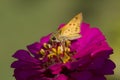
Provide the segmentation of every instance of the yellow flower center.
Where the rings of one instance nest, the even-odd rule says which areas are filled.
[[[68,62],[71,58],[70,53],[71,52],[69,46],[70,48],[71,42],[70,41],[66,41],[64,44],[55,42],[56,43],[45,43],[44,42],[43,47],[40,51],[39,54],[43,55],[42,56],[40,59],[41,60],[43,60],[46,55],[47,57],[48,58],[50,62],[60,62],[64,63]]]

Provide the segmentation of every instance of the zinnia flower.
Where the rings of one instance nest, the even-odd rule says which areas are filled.
[[[59,42],[51,43],[50,38],[50,34],[46,36],[42,37],[40,41],[27,46],[27,49],[29,50],[20,50],[16,51],[13,57],[17,59],[17,61],[13,62],[11,65],[12,68],[15,68],[14,72],[14,76],[16,79],[17,80],[106,80],[105,75],[109,75],[114,73],[113,69],[115,68],[115,64],[109,59],[110,54],[114,53],[113,52],[113,49],[110,47],[106,41],[105,37],[102,33],[98,28],[90,28],[90,25],[86,23],[82,23],[80,27],[81,31],[80,33],[82,36],[82,37],[72,41],[66,41],[65,44],[64,51],[62,50]],[[63,23],[59,28],[59,29],[65,25]]]

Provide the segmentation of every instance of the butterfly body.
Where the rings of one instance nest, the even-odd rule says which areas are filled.
[[[51,38],[52,41],[61,42],[68,40],[73,40],[77,39],[81,37],[80,30],[80,25],[82,21],[82,13],[80,13],[77,15],[72,19],[67,23],[69,24],[67,24],[54,33],[52,33]]]

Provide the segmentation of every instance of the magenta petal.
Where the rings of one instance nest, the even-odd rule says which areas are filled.
[[[93,69],[91,70],[96,70],[101,68],[103,65],[105,61],[103,58],[98,58],[94,59],[91,63],[91,65],[87,68]]]
[[[97,75],[93,76],[90,80],[106,80],[106,78],[102,75],[95,76]]]
[[[33,44],[27,46],[28,50],[35,56],[38,56],[38,53],[42,46],[40,43],[37,42]]]
[[[58,74],[56,78],[53,80],[68,80],[68,77],[63,74]]]
[[[90,28],[90,24],[88,24],[84,22],[81,24],[81,30],[80,34],[82,34],[82,35],[86,33],[87,33],[87,32]]]
[[[112,48],[111,49],[105,41],[104,41],[100,43],[102,44],[101,45],[97,45],[93,46],[93,50],[91,56],[94,56],[101,52],[105,52],[111,54],[113,53]]]
[[[80,68],[84,67],[83,68],[87,67],[88,66],[84,66],[90,63],[91,61],[91,57],[89,56],[85,56],[87,57],[81,58],[79,59],[74,62],[69,62],[64,65],[68,68],[68,69],[73,70]]]
[[[36,59],[30,56],[32,55],[28,54],[30,53],[24,50],[19,50],[12,56],[15,58],[28,62],[32,62],[36,63],[34,62],[38,63],[39,61]]]
[[[93,55],[97,54],[97,52],[105,50],[111,50],[111,49],[107,44],[105,41],[105,39],[104,34],[103,36],[99,29],[95,28],[91,28],[93,29],[89,29],[88,28],[87,33],[83,34],[82,38],[78,39],[75,43],[73,43],[71,48],[74,50],[75,48],[77,50],[77,54],[74,55],[75,58],[83,57],[87,55],[91,55],[89,54]]]
[[[113,74],[114,73],[113,70],[116,66],[115,65],[111,60],[106,60],[102,68],[96,71],[99,73],[106,75]]]
[[[16,77],[16,80],[31,80],[31,78],[39,74],[40,76],[40,72],[35,70],[26,70],[28,71],[25,70],[15,69],[14,74],[15,72],[14,76]]]
[[[93,76],[90,72],[86,71],[83,71],[79,72],[73,72],[71,75],[71,76],[73,79],[74,80],[88,80]]]
[[[107,51],[102,51],[104,52],[100,52],[95,56],[93,57],[92,55],[92,61],[88,67],[88,68],[93,70],[97,70],[103,67],[105,62],[108,57],[109,59],[109,52]]]
[[[40,44],[43,45],[43,43],[47,43],[50,39],[50,35],[52,34],[48,34],[48,35],[41,38],[40,40]]]
[[[42,47],[43,45],[43,43],[47,43],[48,42],[50,38],[50,34],[46,36],[45,36],[40,39],[40,42],[36,42],[32,44],[27,46],[28,50],[36,57],[39,57],[38,53]]]
[[[49,68],[52,72],[52,74],[59,74],[61,72],[62,68],[62,64],[55,64],[49,67]]]
[[[16,61],[11,64],[11,67],[14,68],[19,68],[23,69],[21,68],[28,69],[32,69],[39,68],[40,69],[41,68],[40,63],[29,62],[25,62],[21,60],[17,61]]]

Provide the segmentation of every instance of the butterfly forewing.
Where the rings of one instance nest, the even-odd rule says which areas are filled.
[[[79,14],[74,17],[74,18],[70,20],[68,24],[67,24],[62,28],[59,30],[61,31],[60,35],[65,37],[71,40],[73,40],[77,38],[80,38],[82,36],[78,33],[80,33],[80,25],[82,21],[82,13],[79,13]]]

